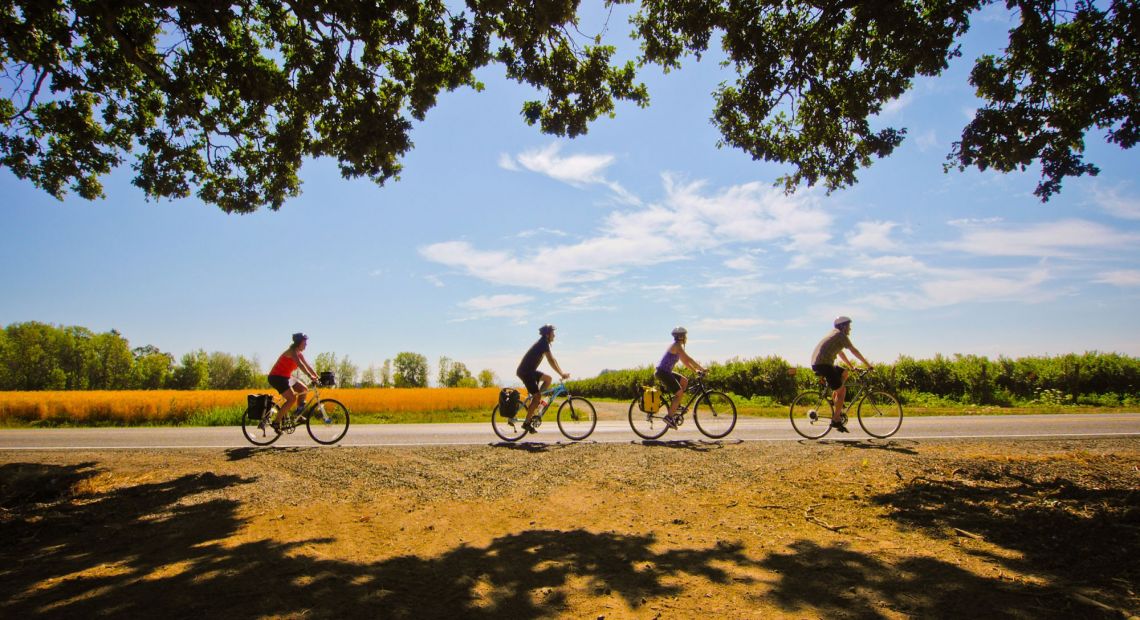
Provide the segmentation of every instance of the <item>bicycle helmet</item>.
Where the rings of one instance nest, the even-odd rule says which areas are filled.
[[[308,336],[303,333],[299,332],[292,335],[292,340],[294,345],[298,345],[302,342],[308,339]]]
[[[672,330],[671,335],[676,339],[687,335],[687,331],[685,327],[679,326]]]
[[[833,322],[834,327],[839,328],[846,324],[852,323],[852,318],[845,316],[840,316],[835,319],[834,324]]]
[[[540,335],[545,336],[550,334],[555,331],[555,326],[550,324],[546,324],[539,328]]]

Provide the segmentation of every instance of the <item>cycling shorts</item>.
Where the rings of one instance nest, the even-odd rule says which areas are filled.
[[[816,375],[823,377],[827,380],[828,386],[833,390],[837,390],[844,385],[843,376],[844,370],[838,366],[827,364],[816,364],[811,366]]]

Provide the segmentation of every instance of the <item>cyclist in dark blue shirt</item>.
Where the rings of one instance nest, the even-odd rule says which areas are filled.
[[[524,429],[533,434],[534,430],[531,424],[541,399],[541,391],[549,389],[553,378],[539,371],[538,367],[544,357],[555,371],[564,379],[569,378],[569,373],[563,372],[550,351],[550,344],[555,338],[555,326],[547,324],[539,329],[540,339],[529,349],[520,362],[516,374],[528,391],[527,406],[527,417],[523,425]]]

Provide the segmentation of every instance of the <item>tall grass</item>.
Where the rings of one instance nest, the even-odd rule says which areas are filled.
[[[185,391],[164,390],[160,391],[46,391],[0,392],[0,425],[14,426],[119,425],[219,425],[238,424],[245,409],[247,395],[257,391],[243,390],[201,390]],[[408,414],[417,414],[419,418],[447,418],[445,414],[477,410],[489,412],[496,402],[498,392],[497,388],[439,388],[399,389],[370,388],[366,389],[324,389],[321,397],[337,399],[346,405],[356,418],[366,422],[371,417],[386,420],[397,420]]]

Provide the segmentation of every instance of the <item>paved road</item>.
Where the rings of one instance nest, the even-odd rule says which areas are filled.
[[[1008,439],[1051,438],[1140,437],[1140,413],[1121,414],[1063,414],[1019,416],[906,417],[899,433],[891,439],[917,441],[974,438]],[[33,450],[215,448],[249,447],[239,427],[210,427],[204,428],[35,429],[0,430],[0,450]],[[479,445],[499,442],[488,424],[465,424],[365,425],[353,426],[340,445],[361,446]],[[724,441],[803,441],[793,431],[787,419],[759,419],[741,418],[736,429]],[[588,442],[625,443],[639,441],[624,420],[601,420]],[[552,443],[567,441],[558,431],[553,421],[549,421],[527,441]],[[684,427],[666,434],[660,441],[703,440],[689,420]],[[275,447],[317,446],[301,428],[296,434],[282,438]],[[853,419],[850,435],[829,434],[827,440],[876,441],[864,434]]]

